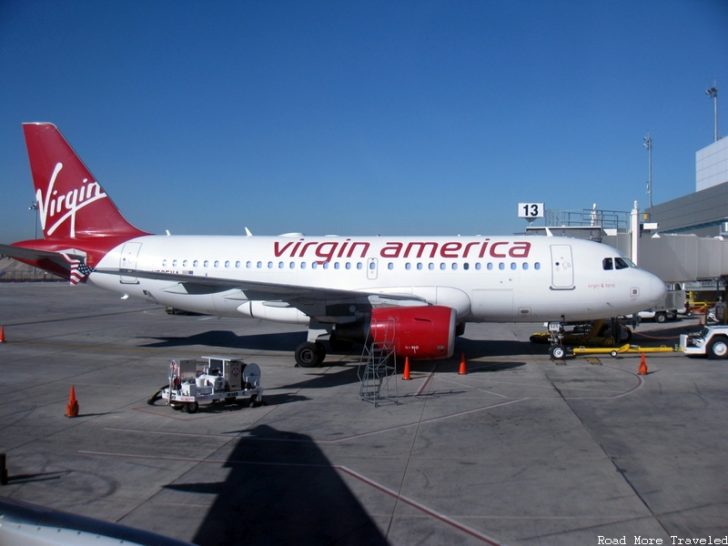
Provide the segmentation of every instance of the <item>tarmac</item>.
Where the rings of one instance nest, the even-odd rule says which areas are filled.
[[[445,544],[567,545],[636,544],[680,544],[678,540],[702,538],[705,544],[728,544],[728,362],[688,358],[679,353],[648,355],[648,375],[638,375],[639,355],[580,357],[557,364],[547,356],[547,346],[529,344],[528,337],[540,324],[469,324],[451,360],[413,362],[411,381],[392,376],[383,387],[384,399],[377,406],[359,399],[358,354],[329,355],[322,368],[294,368],[293,350],[306,336],[298,327],[254,320],[165,314],[164,309],[141,300],[124,300],[93,287],[50,283],[1,283],[0,322],[6,339],[0,346],[0,452],[6,453],[10,483],[0,488],[0,495],[154,532],[201,545],[244,544],[440,545]],[[203,408],[191,415],[147,400],[166,381],[170,360],[212,354],[234,355],[261,365],[265,404],[259,407]],[[636,343],[674,344],[680,331],[698,329],[695,319],[660,325],[639,325]],[[80,416],[68,419],[64,414],[72,384],[80,405]],[[468,375],[457,374],[460,353],[466,354]]]

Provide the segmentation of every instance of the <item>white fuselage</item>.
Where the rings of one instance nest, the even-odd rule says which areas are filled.
[[[645,309],[664,296],[664,284],[655,276],[632,266],[614,267],[618,252],[610,247],[589,241],[568,238],[535,236],[531,237],[305,237],[296,235],[279,237],[257,236],[146,236],[135,238],[109,251],[89,277],[95,284],[132,296],[138,296],[181,309],[224,316],[248,315],[272,320],[307,323],[309,317],[283,299],[262,301],[247,296],[244,289],[232,288],[198,294],[186,292],[178,280],[146,279],[141,272],[169,274],[196,280],[217,279],[318,290],[342,290],[369,294],[373,305],[387,305],[389,296],[398,298],[396,304],[418,304],[438,304],[456,309],[458,322],[576,320],[612,317]]]

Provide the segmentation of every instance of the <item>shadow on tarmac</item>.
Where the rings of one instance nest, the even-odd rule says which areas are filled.
[[[266,350],[277,351],[295,351],[296,347],[306,341],[307,336],[306,331],[248,335],[239,336],[232,331],[213,330],[189,336],[169,337],[157,337],[158,341],[146,344],[145,347],[180,347],[196,345],[204,345],[234,349]]]
[[[231,470],[225,482],[208,483],[171,484],[166,487],[175,491],[216,495],[216,498],[192,541],[200,546],[249,544],[254,545],[289,544],[304,545],[338,544],[355,545],[388,545],[386,539],[315,442],[308,435],[278,430],[266,425],[261,425],[247,431],[248,435],[240,439],[223,466]]]

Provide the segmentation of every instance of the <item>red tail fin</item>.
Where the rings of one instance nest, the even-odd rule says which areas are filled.
[[[28,151],[41,225],[46,239],[71,239],[99,237],[136,237],[144,234],[126,221],[103,189],[53,124],[47,123],[25,123],[23,127]]]

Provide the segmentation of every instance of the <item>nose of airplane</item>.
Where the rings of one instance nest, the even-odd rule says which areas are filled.
[[[641,298],[647,303],[647,307],[659,305],[664,303],[667,290],[664,281],[655,275],[646,271],[640,271],[643,273],[644,277],[641,288]]]

